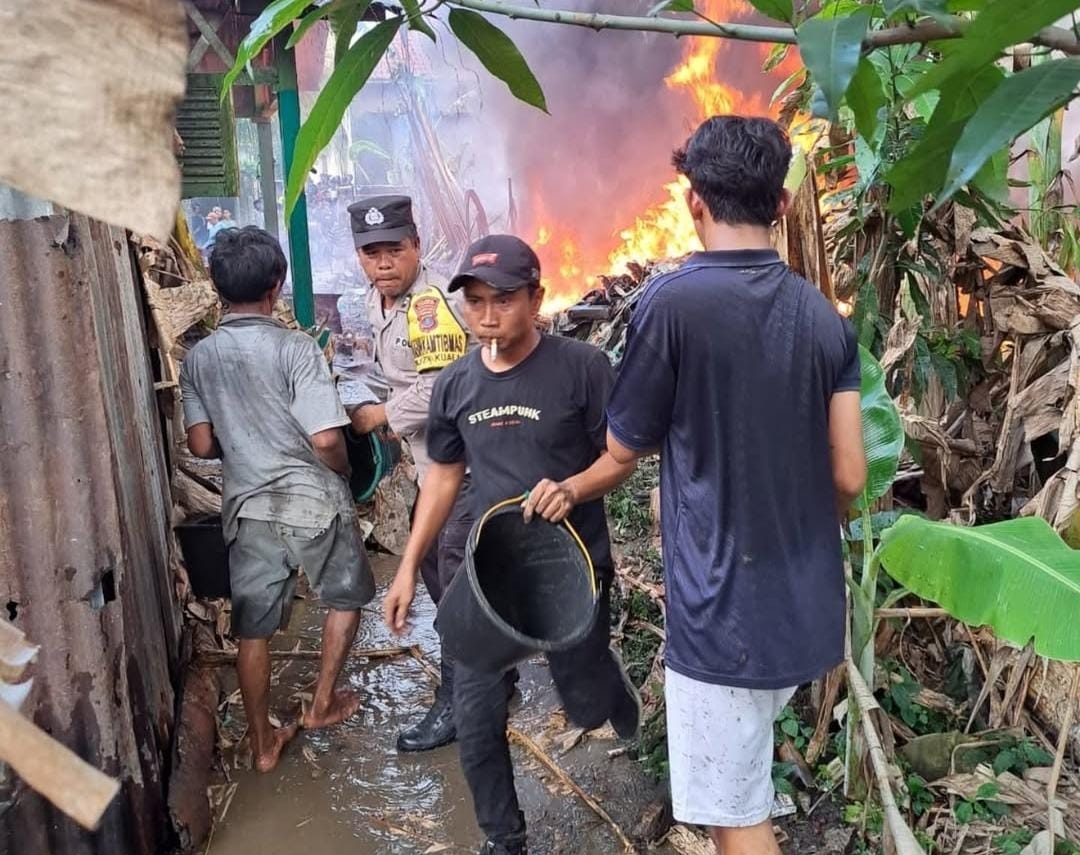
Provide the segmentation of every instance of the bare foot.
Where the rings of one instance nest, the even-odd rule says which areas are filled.
[[[274,769],[277,765],[285,745],[296,735],[298,728],[296,722],[285,726],[277,728],[273,731],[274,737],[273,743],[268,750],[257,754],[254,761],[255,768],[263,774]]]
[[[303,729],[317,729],[331,726],[345,721],[357,712],[361,704],[360,698],[354,693],[348,692],[335,692],[331,701],[325,709],[319,709],[314,705],[304,710],[301,722]]]

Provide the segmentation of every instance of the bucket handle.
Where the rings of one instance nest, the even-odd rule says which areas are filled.
[[[590,553],[574,527],[567,518],[559,522],[569,533],[585,557],[592,594],[595,598],[599,593],[595,570]],[[519,496],[504,500],[494,505],[487,510],[480,519],[477,534],[481,530],[491,516],[501,509],[514,504],[523,504],[531,494],[527,491]]]

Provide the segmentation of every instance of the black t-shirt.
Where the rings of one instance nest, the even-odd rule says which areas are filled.
[[[471,469],[470,492],[471,511],[478,517],[497,502],[524,494],[545,478],[559,482],[590,467],[606,448],[605,408],[614,380],[614,372],[604,354],[595,347],[573,339],[543,336],[533,353],[506,373],[491,372],[483,363],[481,349],[475,349],[439,373],[433,389],[427,435],[427,450],[433,461],[440,463],[467,462]],[[612,563],[603,499],[577,505],[568,517],[589,550],[598,574],[611,575]]]

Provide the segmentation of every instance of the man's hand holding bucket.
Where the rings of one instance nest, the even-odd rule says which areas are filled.
[[[564,520],[578,503],[578,497],[571,479],[556,481],[549,479],[543,479],[530,491],[522,505],[525,521],[530,522],[535,514],[552,523],[558,523]]]

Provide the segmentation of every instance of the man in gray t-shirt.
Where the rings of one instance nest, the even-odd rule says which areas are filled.
[[[233,633],[239,638],[238,675],[258,770],[273,769],[286,742],[296,733],[296,724],[274,730],[269,720],[269,639],[287,620],[298,568],[302,565],[314,591],[331,608],[324,626],[320,674],[311,705],[301,719],[305,728],[330,726],[352,716],[359,707],[359,698],[334,688],[358,627],[361,607],[374,597],[374,582],[358,528],[348,480],[349,468],[342,429],[349,421],[339,400],[328,365],[316,343],[304,332],[289,330],[271,316],[288,266],[277,240],[259,228],[247,227],[219,232],[211,262],[211,276],[228,310],[217,331],[194,347],[184,361],[180,375],[188,447],[199,458],[221,458],[223,466],[223,530],[229,549]]]

